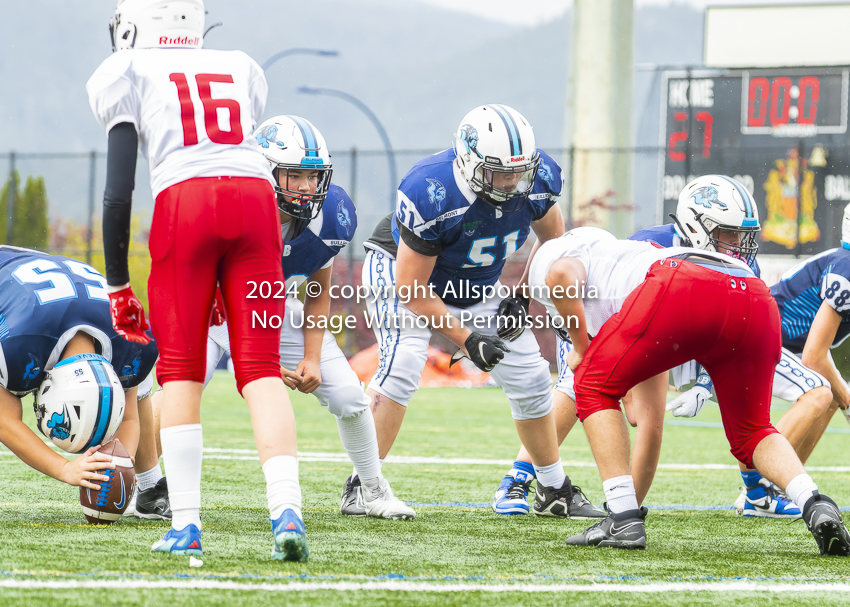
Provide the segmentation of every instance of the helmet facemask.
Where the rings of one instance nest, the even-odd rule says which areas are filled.
[[[277,164],[272,167],[272,171],[275,181],[275,189],[279,210],[295,219],[312,220],[318,216],[328,192],[333,171],[330,164],[318,164],[312,166]],[[290,171],[318,172],[316,192],[311,194],[298,191],[290,187]]]
[[[694,219],[706,234],[707,238],[707,244],[706,249],[726,254],[734,258],[740,259],[751,266],[758,251],[758,245],[755,236],[760,230],[760,226],[746,227],[720,224],[708,218],[702,213],[696,213]],[[740,244],[724,242],[716,237],[716,230],[721,230],[742,233]],[[671,215],[682,232],[687,233],[675,215]],[[694,246],[689,238],[685,246]]]
[[[488,157],[476,167],[472,178],[469,182],[470,188],[486,202],[502,212],[511,213],[521,210],[532,190],[540,162],[539,154],[535,154],[528,163],[511,166],[504,166],[496,159]]]

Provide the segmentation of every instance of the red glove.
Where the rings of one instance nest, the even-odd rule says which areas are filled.
[[[133,292],[130,286],[119,291],[109,293],[112,321],[114,329],[120,336],[129,341],[140,343],[144,345],[148,344],[151,340],[144,332],[150,327],[146,321],[142,304]]]
[[[223,302],[223,297],[220,288],[218,286],[213,302],[209,324],[210,327],[215,326],[221,326],[226,321],[225,308]]]

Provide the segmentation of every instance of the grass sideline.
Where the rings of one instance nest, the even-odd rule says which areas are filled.
[[[340,489],[352,466],[342,461],[303,461],[300,470],[312,559],[305,565],[270,561],[271,542],[261,467],[245,453],[221,451],[203,461],[204,566],[190,569],[187,559],[150,554],[150,545],[168,530],[165,523],[125,518],[111,527],[87,526],[79,507],[77,490],[41,476],[6,452],[0,458],[0,605],[35,604],[90,605],[95,595],[99,604],[201,603],[215,605],[255,605],[275,601],[293,605],[346,604],[486,605],[539,604],[562,604],[566,595],[580,604],[727,604],[757,599],[767,605],[810,597],[826,605],[846,603],[850,590],[850,561],[820,556],[803,522],[743,519],[728,509],[653,509],[647,519],[648,549],[644,552],[565,548],[564,538],[583,529],[587,522],[498,516],[485,508],[506,468],[501,465],[427,462],[414,464],[387,463],[383,469],[398,496],[418,504],[415,522],[343,518],[338,511]],[[422,389],[412,403],[393,455],[511,460],[519,445],[505,397],[498,389]],[[736,471],[727,469],[660,469],[646,502],[652,506],[722,507],[732,504],[741,481]],[[206,448],[253,450],[249,415],[230,375],[219,371],[204,396],[203,417]],[[734,464],[722,430],[711,425],[684,426],[668,416],[661,459],[666,464]],[[301,453],[343,453],[333,418],[311,396],[293,394]],[[845,466],[846,424],[838,414],[809,463],[813,466]],[[842,506],[850,506],[850,472],[813,472],[816,483]],[[568,473],[596,504],[602,501],[601,483],[594,467],[568,467]],[[577,428],[560,450],[564,461],[593,462],[584,434]],[[694,422],[719,422],[717,406],[707,406]],[[114,581],[136,584],[112,589]],[[775,419],[784,411],[777,405]]]

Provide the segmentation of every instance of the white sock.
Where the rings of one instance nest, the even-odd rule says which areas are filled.
[[[817,491],[817,486],[806,472],[795,477],[789,482],[785,492],[788,496],[802,511],[807,501],[812,497],[814,492]]]
[[[144,491],[154,487],[161,478],[163,478],[159,463],[158,463],[152,468],[145,472],[136,474],[137,484],[137,491]]]
[[[615,514],[631,510],[635,510],[639,507],[637,501],[633,478],[630,474],[626,476],[615,477],[603,482],[603,487],[608,507]]]
[[[367,406],[364,411],[355,416],[343,418],[336,418],[341,441],[345,450],[354,465],[354,476],[359,476],[361,481],[374,479],[381,476],[381,467],[378,455],[378,447],[376,430],[372,412]]]
[[[358,478],[358,473],[356,468],[357,467],[353,468],[352,477],[352,481],[357,478]],[[380,459],[378,460],[379,464],[379,468],[382,468],[383,462],[384,464],[384,459]]]
[[[188,424],[163,428],[160,432],[165,470],[169,480],[169,499],[172,512],[172,529],[179,531],[192,523],[201,530],[200,514],[200,487],[203,451],[203,438],[201,424]]]
[[[539,467],[535,465],[534,468],[537,478],[537,482],[547,487],[561,488],[566,480],[566,475],[560,458],[554,463],[547,466]]]
[[[267,495],[271,521],[277,520],[286,509],[292,509],[303,521],[302,510],[302,496],[299,481],[298,459],[292,456],[281,455],[270,458],[262,466],[267,485]]]

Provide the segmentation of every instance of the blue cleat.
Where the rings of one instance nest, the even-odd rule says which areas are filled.
[[[286,509],[277,520],[272,521],[272,530],[274,538],[274,544],[271,559],[288,561],[307,562],[309,555],[309,550],[307,545],[306,530],[304,523],[292,509]]]
[[[191,524],[179,531],[170,529],[163,539],[156,542],[152,547],[152,551],[157,552],[163,552],[177,555],[202,556],[201,537],[201,532],[195,525]]]
[[[522,470],[516,465],[502,480],[498,487],[491,507],[495,513],[504,515],[521,514],[528,514],[530,510],[528,502],[528,495],[531,483],[536,479],[531,465],[524,462],[517,462],[524,465]]]
[[[761,478],[756,486],[747,486],[743,507],[742,516],[774,518],[787,518],[796,519],[802,516],[801,510],[782,492],[767,479]]]

